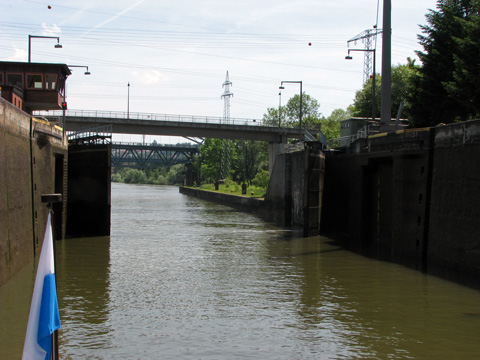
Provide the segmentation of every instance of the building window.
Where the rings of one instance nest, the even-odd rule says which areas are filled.
[[[43,76],[40,74],[28,74],[27,77],[27,88],[32,89],[43,89]]]
[[[7,74],[7,85],[18,86],[18,87],[23,88],[23,74]]]
[[[56,90],[57,80],[57,75],[55,74],[46,74],[46,89],[49,90]]]

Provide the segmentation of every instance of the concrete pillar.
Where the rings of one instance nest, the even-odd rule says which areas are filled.
[[[269,145],[269,171],[270,177],[272,174],[276,156],[285,153],[285,148],[283,143],[276,143],[270,142]]]

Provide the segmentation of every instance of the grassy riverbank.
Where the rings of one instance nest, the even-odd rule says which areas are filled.
[[[266,188],[261,187],[252,185],[247,186],[246,194],[242,194],[242,186],[234,182],[228,181],[223,184],[219,184],[218,190],[215,190],[214,184],[202,184],[199,189],[203,190],[214,191],[229,194],[249,197],[262,198],[266,195]]]

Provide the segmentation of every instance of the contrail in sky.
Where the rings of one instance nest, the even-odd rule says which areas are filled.
[[[136,7],[145,1],[146,0],[141,0],[124,10],[115,15],[99,24],[93,27],[83,34],[80,36],[82,37],[87,35],[93,31],[105,25],[123,15],[129,11]]]

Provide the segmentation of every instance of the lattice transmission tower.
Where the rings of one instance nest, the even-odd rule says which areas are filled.
[[[355,36],[351,39],[347,41],[347,47],[349,47],[352,42],[356,45],[358,41],[362,41],[364,44],[364,67],[363,80],[365,84],[373,73],[373,61],[374,57],[372,49],[376,49],[376,41],[377,35],[382,33],[382,29],[373,28],[375,29],[368,29],[359,34]]]
[[[230,171],[231,165],[231,154],[233,145],[231,141],[227,139],[222,139],[222,146],[221,159],[220,170],[221,178],[224,179],[228,177]],[[224,101],[224,110],[222,122],[227,125],[230,121],[230,97],[233,97],[233,93],[229,90],[232,83],[229,79],[229,74],[227,70],[225,82],[221,86],[225,89],[221,97]]]
[[[224,99],[224,110],[223,121],[224,123],[228,123],[230,119],[230,97],[233,97],[233,93],[230,91],[230,87],[232,83],[229,79],[229,74],[227,70],[225,82],[221,85],[224,89],[224,93],[220,97]]]

